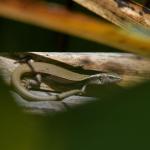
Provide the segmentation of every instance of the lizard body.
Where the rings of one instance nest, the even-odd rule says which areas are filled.
[[[115,82],[120,81],[120,77],[116,75],[113,74],[101,73],[94,75],[88,75],[76,73],[64,68],[51,64],[40,62],[34,62],[33,61],[32,66],[34,69],[35,73],[40,74],[46,74],[50,76],[50,78],[57,82],[64,84],[82,83],[83,85],[94,84],[98,84],[103,85],[101,84],[111,83]],[[33,71],[29,65],[27,64],[21,64],[20,66],[16,68],[12,74],[11,81],[13,86],[18,93],[23,97],[28,100],[35,101],[51,101],[60,100],[69,96],[82,93],[82,90],[76,89],[61,93],[62,94],[46,97],[40,97],[35,95],[28,91],[25,87],[21,86],[21,77],[26,73],[33,73]]]

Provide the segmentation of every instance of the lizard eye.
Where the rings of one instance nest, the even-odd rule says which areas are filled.
[[[109,79],[114,79],[114,77],[113,76],[109,76]]]

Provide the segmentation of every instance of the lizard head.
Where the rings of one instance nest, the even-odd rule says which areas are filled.
[[[119,82],[120,80],[121,82],[121,77],[119,75],[115,74],[108,74],[110,73],[106,74],[108,73],[103,73],[103,75],[102,73],[100,77],[99,75],[99,78],[101,82],[101,84],[115,83]]]
[[[112,83],[116,83],[120,81],[121,79],[121,77],[120,76],[116,74],[106,73],[101,73],[93,75],[92,75],[88,77],[86,81],[87,81],[85,85],[83,86],[81,91],[84,92],[85,92],[86,89],[89,84],[100,85],[102,85]]]
[[[102,85],[111,83],[115,83],[121,81],[121,77],[119,75],[111,73],[99,73],[101,74],[92,75],[90,78],[90,84],[95,84]]]

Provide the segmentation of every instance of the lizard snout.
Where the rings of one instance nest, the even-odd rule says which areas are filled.
[[[121,77],[119,75],[115,74],[110,74],[104,73],[100,75],[99,76],[99,84],[103,85],[104,84],[115,83],[121,81]]]

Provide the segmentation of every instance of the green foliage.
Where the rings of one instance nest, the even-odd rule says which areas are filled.
[[[38,128],[36,126],[36,120],[31,115],[30,117],[22,113],[22,110],[17,106],[9,92],[10,89],[3,84],[3,82],[0,82],[0,89],[1,93],[0,95],[1,99],[0,104],[0,116],[1,120],[0,127],[0,149],[10,150],[9,149],[15,150],[19,149],[26,150],[31,150],[34,145],[35,134]]]
[[[101,99],[101,95],[99,101],[92,104],[85,105],[75,109],[70,110],[65,113],[58,114],[52,117],[52,116],[39,117],[39,116],[28,115],[24,113],[18,108],[14,102],[13,98],[8,94],[8,90],[1,81],[0,88],[1,92],[0,111],[1,118],[0,129],[0,149],[11,150],[21,149],[24,150],[47,150],[51,149],[56,150],[84,149],[88,150],[93,149],[134,149],[139,149],[146,148],[149,144],[149,127],[150,123],[149,119],[150,111],[149,107],[150,105],[150,95],[149,91],[150,87],[150,83],[146,83],[137,87],[128,90],[118,89],[116,93],[115,87],[110,94],[110,92],[106,91],[106,97],[103,93],[103,99]]]

